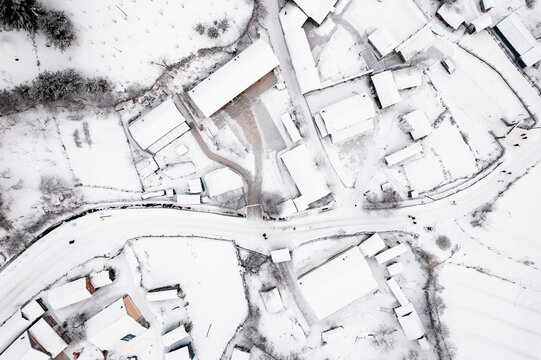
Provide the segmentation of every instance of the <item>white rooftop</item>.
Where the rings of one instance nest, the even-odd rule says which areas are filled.
[[[370,98],[366,93],[354,95],[319,110],[319,113],[325,124],[327,132],[331,134],[334,132],[347,128],[360,122],[368,120],[372,118],[376,115],[372,100]]]
[[[456,5],[448,3],[444,3],[438,10],[437,13],[447,24],[455,30],[457,30],[465,20],[465,17],[461,13],[460,9]]]
[[[293,0],[303,11],[307,15],[317,23],[320,24],[324,21],[326,17],[333,9],[338,0]]]
[[[435,37],[431,29],[430,24],[427,24],[413,35],[402,43],[395,49],[397,53],[399,53],[405,61],[410,61],[414,56],[428,47],[432,44],[435,39]]]
[[[520,58],[526,67],[528,67],[533,65],[541,61],[541,44],[539,44],[528,51],[521,56]]]
[[[0,355],[0,360],[48,360],[52,358],[49,355],[39,350],[32,348],[33,344],[31,342],[29,334],[26,332],[24,332]]]
[[[201,204],[201,195],[199,194],[177,194],[176,199],[177,203],[183,205],[192,205]]]
[[[377,288],[377,284],[370,268],[357,246],[350,248],[327,261],[318,267],[300,276],[297,282],[304,297],[318,318],[323,319]]]
[[[193,194],[198,194],[202,192],[203,192],[201,178],[193,178],[195,179],[190,179],[188,182],[189,192]]]
[[[409,129],[408,129],[414,141],[431,134],[432,128],[425,113],[422,109],[417,109],[403,116],[403,120],[408,124]]]
[[[165,360],[191,360],[188,347],[186,346],[181,348],[180,348],[171,352],[166,353],[165,356]]]
[[[145,150],[182,124],[186,121],[184,117],[180,112],[171,98],[169,98],[158,106],[142,115],[129,125],[129,130],[133,138],[141,148]]]
[[[31,322],[26,318],[22,316],[21,310],[17,310],[11,317],[4,322],[0,328],[0,353],[5,349],[26,329],[30,326]]]
[[[330,193],[327,183],[314,161],[305,144],[301,144],[285,153],[280,156],[301,194],[300,201],[296,201],[297,209],[300,211],[304,210],[312,203],[326,196]],[[300,210],[297,204],[301,204]]]
[[[47,292],[48,300],[49,305],[54,309],[57,310],[88,299],[92,297],[92,295],[87,287],[87,278],[81,278],[65,284],[55,288],[51,289]]]
[[[239,189],[244,187],[244,182],[240,175],[228,168],[224,167],[213,171],[207,174],[203,177],[208,193],[211,197],[220,195],[233,190]]]
[[[475,32],[479,32],[487,28],[492,26],[493,23],[491,15],[487,14],[483,14],[477,18],[473,20],[472,20],[471,24],[475,27]]]
[[[233,350],[230,360],[249,360],[250,358],[250,352],[243,351],[238,348],[235,347]]]
[[[361,252],[365,257],[369,257],[373,256],[383,249],[385,248],[385,243],[378,233],[375,233],[367,239],[362,242],[358,247]]]
[[[279,17],[282,28],[284,34],[292,30],[300,29],[307,20],[307,15],[296,5],[292,2],[288,1],[279,13]]]
[[[93,287],[97,289],[98,288],[112,284],[113,282],[111,279],[109,270],[103,270],[96,273],[91,274],[90,276],[90,280]]]
[[[303,28],[302,28],[285,33],[285,40],[292,62],[296,77],[302,93],[304,94],[321,88],[321,83],[319,75],[305,32]]]
[[[384,27],[379,28],[368,36],[368,39],[377,51],[380,57],[384,57],[390,53],[399,45],[397,39]]]
[[[266,291],[261,291],[260,294],[263,300],[266,310],[270,313],[276,313],[282,310],[284,307],[280,293],[277,287],[271,289]]]
[[[181,324],[181,325],[174,329],[162,335],[162,343],[167,347],[171,346],[179,342],[188,338],[189,338],[189,334],[187,333],[183,324]]]
[[[519,56],[521,56],[531,49],[539,44],[531,33],[522,22],[516,13],[511,13],[511,14],[498,23],[496,27],[510,44]]]
[[[216,71],[211,75],[189,91],[189,95],[193,101],[205,116],[209,117],[252,85],[280,64],[270,45],[264,39],[259,39]]]
[[[33,300],[21,308],[21,311],[22,315],[32,322],[42,316],[45,312],[45,311],[41,305],[39,304],[37,300]]]
[[[376,91],[382,109],[398,103],[402,101],[392,73],[390,70],[388,70],[372,76],[371,79]]]
[[[393,71],[393,77],[398,90],[402,90],[416,87],[422,85],[422,77],[420,71],[412,71],[408,69],[397,71]]]
[[[410,145],[396,152],[385,157],[385,160],[390,167],[401,162],[422,152],[423,148],[422,148],[421,144],[416,142],[416,143]]]
[[[47,352],[51,354],[53,358],[62,352],[68,345],[56,332],[46,321],[42,318],[29,329],[29,332],[32,336]]]
[[[403,316],[398,316],[397,318],[408,340],[414,340],[418,339],[424,335],[425,331],[421,321],[415,309],[413,311]]]
[[[362,134],[374,129],[374,122],[372,118],[367,120],[363,121],[356,124],[340,130],[334,132],[330,135],[333,143],[338,143],[344,141]]]
[[[276,263],[287,262],[291,260],[291,257],[289,249],[286,248],[282,249],[274,250],[270,252],[271,258],[273,263]]]
[[[151,291],[146,293],[146,300],[152,302],[157,301],[161,301],[178,300],[179,298],[178,294],[178,290],[174,289],[166,289],[168,290]]]

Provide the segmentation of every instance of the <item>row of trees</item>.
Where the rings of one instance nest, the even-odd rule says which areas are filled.
[[[43,105],[47,106],[54,105],[59,102],[74,102],[82,100],[96,100],[101,96],[109,92],[110,88],[109,82],[105,79],[101,78],[86,78],[76,71],[72,69],[62,70],[63,71],[50,72],[46,71],[41,73],[29,83],[20,85],[10,90],[0,90],[0,115],[6,115],[15,112],[23,111],[37,105]]]
[[[33,34],[38,32],[42,32],[46,36],[48,44],[52,45],[63,51],[70,46],[75,37],[74,27],[63,11],[48,10],[35,0],[0,0],[0,25],[9,30],[25,30]]]

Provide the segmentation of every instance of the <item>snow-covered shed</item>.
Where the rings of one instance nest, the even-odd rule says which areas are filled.
[[[392,277],[388,279],[387,278],[386,282],[390,289],[393,294],[401,306],[405,306],[409,304],[409,301],[403,292],[401,288],[394,277]]]
[[[437,16],[442,20],[449,26],[455,30],[456,30],[465,22],[465,18],[460,9],[454,4],[448,3],[444,3],[436,12]]]
[[[203,192],[203,190],[202,181],[200,177],[196,178],[194,178],[189,180],[188,183],[189,193],[194,194],[199,194]]]
[[[230,191],[236,190],[244,187],[244,183],[242,177],[230,169],[225,167],[213,171],[203,176],[204,183],[210,197],[221,195]]]
[[[541,44],[535,38],[522,22],[516,13],[512,13],[499,22],[494,28],[496,31],[512,52],[517,57],[519,64],[523,67],[529,67],[541,61]]]
[[[302,27],[306,21],[308,17],[297,5],[292,2],[288,1],[279,13],[279,17],[282,28],[284,34],[292,30],[296,30]]]
[[[138,322],[143,318],[129,296],[124,296],[116,301],[85,322],[87,330],[87,340],[102,350],[111,350],[119,347],[144,332],[147,329]]]
[[[280,293],[277,287],[274,287],[265,291],[260,291],[260,294],[263,300],[266,310],[270,313],[276,313],[282,310],[284,307]]]
[[[413,35],[407,39],[395,49],[397,53],[402,60],[406,62],[410,61],[413,57],[431,45],[435,39],[435,37],[431,29],[430,24],[427,24]]]
[[[37,299],[31,301],[22,307],[21,310],[22,315],[31,322],[41,317],[46,311],[47,310],[42,303],[41,299]]]
[[[233,350],[230,360],[249,360],[250,358],[250,352],[248,351],[243,350],[237,347],[236,346]]]
[[[189,342],[190,335],[186,332],[184,325],[185,324],[181,324],[181,325],[162,335],[162,342],[164,346],[169,347],[179,343],[182,341],[185,342]]]
[[[401,126],[405,132],[409,132],[411,136],[414,141],[422,138],[430,134],[432,130],[432,128],[425,113],[422,109],[418,109],[406,114],[402,117]]]
[[[270,45],[264,39],[259,39],[204,80],[192,89],[188,93],[194,103],[204,115],[208,117],[212,115],[280,64]]]
[[[0,355],[0,360],[50,360],[51,358],[49,354],[46,351],[28,332],[24,332],[24,333],[17,337],[15,341],[3,352]]]
[[[47,292],[48,302],[52,309],[57,310],[91,298],[92,294],[95,290],[92,285],[89,277],[85,277],[70,282],[55,288],[51,289]]]
[[[297,141],[301,140],[301,136],[291,116],[288,112],[286,112],[280,116],[281,121],[289,136],[293,142],[297,142]]]
[[[285,33],[284,36],[298,83],[302,93],[305,94],[311,91],[316,90],[321,88],[321,81],[305,32],[303,28],[300,28],[295,30],[291,30]]]
[[[480,5],[481,11],[486,12],[493,8],[495,5],[495,0],[480,0]]]
[[[395,165],[422,152],[423,149],[420,143],[414,143],[396,152],[385,157],[385,160],[388,165],[391,166]]]
[[[46,320],[42,318],[31,327],[29,328],[28,332],[42,348],[54,358],[62,352],[68,345],[52,327]]]
[[[188,345],[180,348],[167,353],[165,353],[165,360],[191,360],[191,358]]]
[[[422,77],[420,72],[416,71],[412,71],[408,69],[397,71],[393,71],[393,77],[398,90],[403,90],[412,88],[420,86],[422,83]]]
[[[377,54],[380,58],[385,56],[392,52],[399,44],[395,37],[391,34],[387,28],[381,27],[376,30],[369,35],[368,40],[372,45],[375,49]]]
[[[373,128],[373,118],[376,114],[372,101],[366,93],[354,95],[319,110],[319,115],[322,119],[324,127],[318,126],[322,135],[330,134],[333,143],[339,142],[360,134],[358,130],[367,131]]]
[[[488,14],[484,14],[471,21],[471,27],[473,32],[477,33],[493,25],[492,16]]]
[[[181,136],[189,130],[189,126],[184,117],[180,112],[172,99],[170,98],[148,112],[147,112],[129,124],[129,130],[132,137],[143,150],[147,150],[151,153],[155,153],[162,149],[173,141]]]
[[[301,195],[297,198],[294,201],[298,211],[306,210],[310,204],[330,194],[330,190],[325,179],[316,165],[305,144],[301,144],[281,155],[281,158],[294,181]]]
[[[385,245],[383,240],[378,233],[375,233],[365,240],[358,246],[361,252],[365,257],[369,257],[373,256],[383,249],[384,249]]]
[[[21,333],[31,325],[31,321],[25,316],[24,317],[20,310],[18,310],[0,326],[0,352],[7,348]]]
[[[353,246],[334,256],[317,267],[305,273],[298,278],[297,283],[303,296],[319,319],[325,318],[377,288],[377,284],[370,268],[364,257],[357,246]]]
[[[404,271],[404,265],[403,263],[398,261],[399,262],[393,262],[393,263],[388,265],[387,268],[388,271],[391,276],[397,275],[398,274]]]
[[[376,261],[380,265],[385,263],[407,252],[408,251],[408,247],[404,244],[403,243],[399,243],[399,244],[375,256]]]
[[[90,274],[90,281],[93,287],[96,289],[112,284],[114,280],[114,273],[113,269],[106,269],[104,270]]]
[[[320,24],[324,21],[328,14],[334,10],[334,7],[338,0],[293,0],[304,13],[318,24]]]
[[[397,316],[397,318],[405,335],[408,340],[417,340],[421,338],[425,335],[425,330],[420,319],[418,314],[416,310],[411,305],[412,311],[407,313],[402,316]]]
[[[285,248],[281,249],[270,251],[270,255],[273,263],[278,263],[291,261],[291,257],[289,249]]]
[[[179,298],[178,294],[179,290],[175,288],[170,288],[166,289],[152,290],[146,293],[146,300],[150,302],[165,301],[174,300],[178,300]]]
[[[382,109],[398,103],[402,101],[396,84],[392,72],[389,70],[376,74],[371,77],[371,80],[373,84]]]
[[[194,205],[201,204],[201,195],[199,194],[177,194],[176,199],[177,203],[181,205]]]

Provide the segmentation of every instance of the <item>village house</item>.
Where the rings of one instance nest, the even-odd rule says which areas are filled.
[[[369,35],[368,38],[369,43],[373,46],[376,51],[377,57],[382,58],[391,53],[399,44],[395,37],[391,34],[387,28],[381,27],[376,30]]]
[[[371,76],[371,81],[374,87],[381,109],[383,109],[398,103],[402,101],[396,84],[392,72],[388,70]]]
[[[454,4],[449,3],[445,3],[436,11],[436,16],[440,19],[446,24],[454,30],[456,30],[465,22],[465,18],[462,14],[460,9]]]
[[[521,67],[529,67],[541,61],[541,43],[536,40],[535,38],[522,22],[516,13],[511,13],[494,27],[495,31],[517,59],[518,62]]]
[[[51,289],[47,292],[47,299],[48,303],[52,309],[57,310],[91,298],[95,290],[91,282],[90,277],[84,277],[67,283],[58,287]]]

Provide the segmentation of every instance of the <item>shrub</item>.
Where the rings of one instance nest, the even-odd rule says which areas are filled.
[[[229,20],[228,18],[223,18],[225,19],[220,20],[217,25],[219,29],[223,32],[227,31],[229,29],[230,25]]]
[[[451,245],[451,241],[450,240],[447,236],[443,235],[441,235],[436,238],[436,244],[441,250],[445,250],[449,249]]]
[[[0,23],[9,29],[24,30],[34,33],[38,27],[38,20],[44,11],[40,5],[34,0],[0,0]]]
[[[206,29],[204,25],[202,23],[198,23],[195,27],[195,31],[201,35],[203,35],[204,34]]]
[[[75,37],[73,26],[70,20],[65,15],[63,11],[48,11],[38,18],[38,27],[45,35],[49,44],[51,44],[63,51],[70,46]]]
[[[219,37],[221,35],[216,27],[209,27],[207,30],[207,36],[212,39],[215,39]]]
[[[85,83],[83,77],[73,69],[63,70],[65,71],[51,72],[46,71],[39,74],[38,76],[33,82],[28,94],[31,100],[41,103],[46,103],[53,102],[70,98],[80,90]]]

